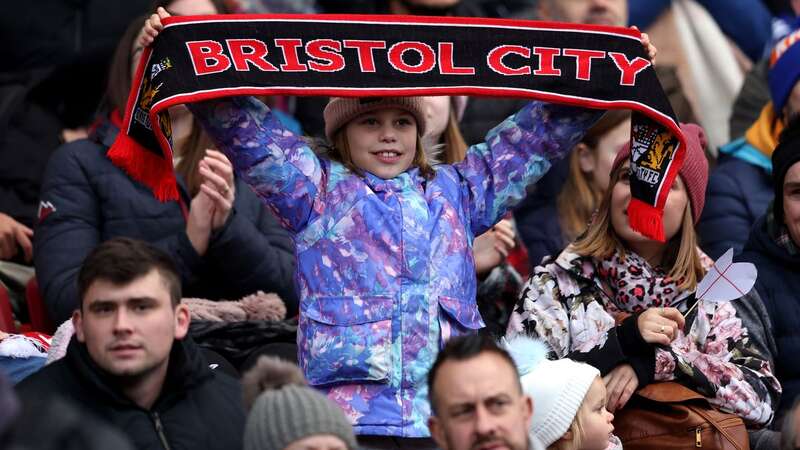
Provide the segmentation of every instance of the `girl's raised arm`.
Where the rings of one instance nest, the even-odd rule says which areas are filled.
[[[239,175],[275,213],[287,229],[297,232],[308,223],[314,210],[313,205],[322,189],[323,173],[320,161],[305,140],[286,129],[266,105],[252,97],[234,97],[189,104],[189,108],[218,147],[227,155]],[[163,28],[162,20],[171,16],[163,7],[146,20],[137,42],[142,47],[151,45]]]
[[[565,156],[580,140],[588,128],[603,115],[603,111],[533,101],[487,133],[486,142],[469,147],[465,160],[454,165],[459,177],[466,182],[468,191],[472,232],[478,236],[492,226],[511,208],[524,198],[527,187],[540,179],[551,167],[555,161]]]

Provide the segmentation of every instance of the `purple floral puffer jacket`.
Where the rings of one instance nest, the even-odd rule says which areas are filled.
[[[486,142],[470,148],[463,163],[436,166],[436,175],[427,181],[414,167],[392,179],[355,175],[340,163],[317,156],[304,139],[286,130],[263,104],[251,98],[234,98],[191,105],[193,112],[233,163],[237,171],[295,235],[298,266],[296,281],[301,302],[298,340],[300,364],[310,384],[322,390],[348,414],[358,434],[429,437],[427,422],[430,412],[425,378],[443,342],[451,336],[477,331],[484,325],[477,310],[475,269],[471,249],[473,238],[495,224],[550,167],[552,161],[565,155],[579,141],[585,131],[603,112],[533,102],[489,132]]]

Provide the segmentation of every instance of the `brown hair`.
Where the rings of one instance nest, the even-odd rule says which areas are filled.
[[[136,280],[149,274],[152,270],[156,270],[170,293],[173,308],[179,304],[182,296],[181,287],[181,281],[172,258],[161,250],[146,242],[130,238],[118,237],[106,241],[98,245],[85,259],[80,269],[78,276],[79,299],[82,308],[86,293],[94,282],[98,280],[107,281],[117,286],[125,286]]]
[[[333,139],[332,146],[328,149],[327,156],[331,159],[341,163],[351,171],[359,176],[363,176],[364,172],[353,163],[350,147],[345,133],[346,125],[335,132]],[[412,167],[417,167],[422,175],[427,179],[433,178],[434,170],[430,165],[423,147],[422,140],[417,134],[415,155],[412,163]]]
[[[428,387],[428,397],[431,408],[433,414],[436,415],[438,403],[436,400],[435,381],[442,365],[448,361],[466,361],[477,357],[485,353],[494,354],[498,356],[507,363],[515,374],[518,373],[517,366],[510,354],[503,348],[498,345],[493,339],[487,336],[478,334],[467,334],[450,339],[438,354],[427,375]],[[515,376],[517,392],[523,393],[523,388],[518,376]]]
[[[177,150],[177,154],[180,155],[180,160],[175,168],[176,172],[180,174],[186,182],[189,193],[193,196],[200,190],[201,179],[198,172],[198,165],[205,155],[205,150],[214,147],[213,143],[206,133],[202,129],[198,121],[193,116],[191,126],[192,128],[190,134]]]
[[[584,231],[600,201],[603,193],[592,188],[586,174],[581,170],[579,153],[573,149],[569,157],[569,174],[564,185],[557,199],[557,209],[562,232],[567,241],[572,241]],[[599,141],[604,135],[630,118],[630,112],[622,110],[610,110],[586,133],[581,142],[592,151],[596,152]]]
[[[444,154],[443,163],[448,164],[454,164],[463,161],[466,156],[466,152],[468,147],[460,130],[456,116],[455,108],[451,105],[448,121],[445,129],[443,133]]]
[[[665,270],[669,268],[668,275],[677,281],[680,289],[694,290],[699,280],[705,272],[700,260],[697,250],[697,240],[690,205],[687,204],[684,212],[680,231],[666,243],[666,249],[661,264]],[[606,259],[616,252],[624,258],[626,250],[624,245],[615,232],[611,220],[611,199],[613,188],[619,180],[623,171],[630,169],[623,164],[612,172],[609,187],[603,197],[595,217],[589,225],[585,233],[572,244],[573,251],[582,256],[588,256],[598,259]]]
[[[123,115],[131,88],[132,80],[131,71],[133,59],[133,45],[135,40],[145,21],[148,16],[139,16],[132,21],[128,26],[119,41],[112,57],[111,64],[109,70],[105,95],[101,103],[101,111],[105,113],[109,113],[113,110],[118,110]]]

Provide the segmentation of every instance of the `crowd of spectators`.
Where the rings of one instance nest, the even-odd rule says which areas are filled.
[[[709,407],[740,419],[752,449],[800,448],[800,365],[793,357],[800,349],[800,5],[799,0],[50,0],[18,4],[0,19],[0,38],[9,44],[0,71],[0,419],[0,448],[330,449],[559,449],[622,448],[626,443],[614,435],[615,417],[643,391],[674,381],[706,398]],[[386,97],[367,104],[348,98],[273,96],[222,99],[169,108],[179,200],[163,202],[108,156],[121,127],[130,89],[143,50],[156,39],[165,16],[269,14],[380,14],[486,17],[639,28],[645,48],[658,47],[656,73],[687,139],[686,157],[664,209],[665,243],[645,239],[628,225],[631,112],[583,109],[514,98],[476,97]],[[759,273],[754,288],[728,303],[703,302],[694,291],[715,260],[732,248],[735,261],[753,263]],[[360,156],[384,143],[377,163]],[[45,325],[32,326],[37,314],[46,315]]]

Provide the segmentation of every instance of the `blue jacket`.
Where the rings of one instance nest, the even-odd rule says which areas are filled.
[[[783,394],[776,412],[775,423],[780,424],[782,415],[789,411],[800,392],[800,360],[797,356],[800,352],[800,277],[800,255],[790,255],[787,250],[778,245],[767,232],[766,216],[762,216],[756,223],[752,230],[743,252],[735,259],[752,262],[759,271],[755,287],[766,308],[771,321],[777,348],[775,373],[783,386]]]
[[[742,250],[752,227],[758,217],[764,214],[774,194],[771,179],[771,165],[770,160],[740,138],[722,148],[720,162],[710,174],[707,190],[704,210],[696,227],[700,240],[700,246],[707,255],[715,260],[732,247],[737,254]]]
[[[52,157],[45,172],[41,194],[42,205],[52,207],[52,212],[43,216],[35,229],[34,258],[38,283],[52,318],[59,323],[69,318],[73,310],[78,307],[77,276],[83,260],[96,245],[111,238],[122,236],[145,240],[157,246],[172,256],[181,275],[184,296],[214,299],[236,299],[259,290],[276,293],[286,302],[288,311],[296,310],[296,297],[293,279],[295,268],[294,246],[290,236],[244,183],[237,179],[234,208],[227,223],[213,234],[206,254],[202,257],[196,253],[185,232],[186,222],[179,202],[160,203],[145,186],[133,180],[105,156],[118,131],[111,123],[103,123],[91,139],[79,140],[61,147]],[[188,209],[190,199],[185,184],[179,178],[179,190]]]
[[[392,179],[381,179],[369,173],[359,177],[337,161],[318,157],[305,140],[284,129],[264,105],[251,99],[235,98],[222,101],[197,103],[190,106],[208,132],[229,157],[240,174],[282,218],[284,225],[295,233],[299,263],[297,277],[301,295],[298,343],[300,364],[309,382],[327,393],[354,422],[356,433],[411,437],[429,436],[427,422],[430,412],[425,379],[441,345],[452,336],[473,332],[484,326],[476,304],[476,280],[471,241],[496,223],[525,193],[526,186],[534,182],[574,146],[602,112],[532,102],[488,133],[486,143],[471,146],[464,161],[453,165],[437,165],[433,179],[424,179],[414,167]]]

